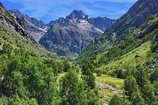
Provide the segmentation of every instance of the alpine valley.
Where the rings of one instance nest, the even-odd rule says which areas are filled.
[[[158,0],[137,0],[135,4],[122,16],[116,20],[110,19],[106,17],[91,17],[82,11],[80,10],[75,10],[65,17],[53,20],[46,24],[42,21],[24,14],[17,9],[7,10],[4,5],[0,2],[0,105],[158,105]]]

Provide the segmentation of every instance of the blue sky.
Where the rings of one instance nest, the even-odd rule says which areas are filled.
[[[51,20],[52,20],[56,19],[60,17],[64,17],[71,13],[74,9],[81,10],[82,10],[87,14],[92,17],[102,16],[103,17],[108,17],[114,19],[116,19],[123,15],[137,0],[0,0],[7,8],[8,9],[18,9],[23,13],[28,15],[39,19],[45,21],[43,22],[48,22]]]

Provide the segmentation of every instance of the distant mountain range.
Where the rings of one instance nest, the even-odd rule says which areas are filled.
[[[49,26],[48,31],[40,40],[39,43],[49,50],[55,52],[59,55],[61,56],[72,57],[78,56],[97,36],[102,34],[105,30],[111,27],[114,21],[115,20],[113,20],[106,18],[99,17],[95,18],[89,18],[89,16],[82,11],[78,10],[74,10],[72,13],[64,18],[60,18],[54,21],[51,21],[48,26]]]
[[[91,18],[82,11],[80,10],[75,10],[69,15],[64,18],[60,18],[54,21],[52,21],[48,24],[46,24],[43,22],[39,20],[34,18],[27,15],[25,15],[18,10],[15,9],[13,10],[6,11],[9,13],[13,16],[20,26],[24,31],[26,33],[33,39],[40,44],[50,51],[55,52],[58,56],[72,57],[70,58],[75,57],[79,55],[98,35],[100,35],[110,28],[115,21],[116,20],[114,20],[104,17]]]

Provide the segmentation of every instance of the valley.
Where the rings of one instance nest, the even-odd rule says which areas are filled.
[[[24,14],[17,9],[9,10],[0,2],[0,105],[158,105],[158,10],[157,12],[158,4],[158,0],[138,0],[123,16],[116,20],[105,17],[92,17],[88,15],[81,10],[74,10],[67,16],[51,21],[47,24],[37,19]]]

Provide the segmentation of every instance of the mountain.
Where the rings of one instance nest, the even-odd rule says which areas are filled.
[[[25,29],[26,28],[22,25],[24,25],[22,20],[18,20],[18,17],[17,17],[10,12],[12,11],[9,11],[4,7],[2,3],[0,3],[0,49],[3,50],[5,50],[2,48],[6,45],[8,46],[5,46],[9,48],[9,46],[13,47],[13,48],[15,51],[21,49],[26,50],[24,51],[29,51],[35,54],[36,55],[41,56],[46,54],[50,54],[51,56],[55,56],[52,54],[51,54],[43,48],[35,41]],[[22,16],[23,18],[23,15],[19,15],[19,17]],[[17,9],[16,12],[18,12]]]
[[[133,28],[136,28],[143,24],[146,20],[148,18],[153,15],[157,14],[158,13],[157,8],[158,10],[158,0],[138,0],[129,10],[128,12],[115,22],[115,23],[111,29],[111,30],[117,34],[117,37],[119,37],[123,36],[129,32],[132,31]]]
[[[124,87],[124,91],[131,92],[131,88],[132,89],[138,86],[140,90],[145,90],[141,93],[134,91],[132,95],[127,93],[120,95],[122,96],[124,95],[130,98],[127,98],[128,101],[127,103],[124,101],[120,102],[120,105],[123,105],[124,102],[127,105],[129,101],[130,103],[129,105],[135,105],[141,103],[143,105],[147,104],[148,105],[153,104],[157,105],[157,95],[154,90],[158,88],[158,85],[156,85],[158,82],[158,14],[158,10],[157,12],[158,6],[158,0],[138,0],[136,4],[122,17],[115,22],[112,27],[108,30],[102,35],[96,38],[96,40],[86,48],[86,50],[78,57],[77,61],[80,65],[84,65],[88,62],[94,61],[93,66],[97,75],[102,76],[98,79],[99,83],[98,84],[100,87],[105,86],[105,83],[110,83],[115,84],[117,83],[112,83],[111,79],[106,77],[107,75],[114,76],[112,77],[120,78],[125,80],[123,87]],[[110,101],[110,105],[119,104],[118,98],[114,95],[111,101]],[[105,91],[105,89],[101,89],[100,93],[104,93],[101,95],[103,96],[102,101],[107,99],[103,97],[109,97]],[[143,94],[143,96],[135,94],[135,92],[138,94]],[[152,92],[151,98],[147,99],[150,95]],[[137,97],[136,99],[131,99],[131,97]],[[142,83],[142,80],[144,80],[147,82]],[[149,95],[146,91],[150,90]],[[149,85],[153,85],[153,89]],[[136,85],[134,87],[134,80]],[[152,102],[151,99],[155,99]],[[107,105],[109,103],[105,101]],[[137,96],[140,96],[139,99]]]
[[[111,27],[114,23],[116,21],[105,17],[97,17],[95,18],[90,18],[88,19],[89,23],[93,24],[95,26],[105,32],[107,29],[111,28]]]
[[[0,2],[0,19],[1,17],[0,22],[0,26],[2,26],[9,29],[13,30],[19,33],[24,36],[28,36],[27,32],[24,30],[24,29],[19,23],[16,19],[16,17],[10,14]]]
[[[31,37],[25,28],[25,21],[20,20],[14,15],[5,9],[5,8],[0,2],[0,103],[3,105],[71,105],[141,105],[158,105],[158,55],[158,15],[156,14],[147,18],[143,24],[134,28],[128,32],[130,27],[126,27],[126,29],[120,33],[121,37],[116,37],[119,36],[110,29],[101,36],[95,38],[94,43],[89,46],[86,50],[89,53],[82,53],[82,59],[79,63],[75,60],[69,61],[63,58],[56,56],[43,48]],[[49,28],[62,29],[59,33],[63,33],[63,28],[73,26],[73,30],[82,28],[87,31],[91,27],[95,26],[89,23],[87,15],[80,11],[75,11],[66,18],[61,18],[57,21],[53,21],[49,24]],[[27,19],[33,23],[37,25],[35,26],[42,27],[41,22]],[[61,43],[64,38],[60,36],[61,40],[55,43]],[[113,36],[107,36],[112,34],[113,32]],[[90,53],[95,55],[89,55]]]
[[[47,27],[43,22],[31,17],[27,16],[28,15],[23,15],[19,10],[15,10],[16,9],[8,11],[10,12],[14,17],[15,15],[17,22],[18,20],[21,25],[29,35],[33,37],[33,39],[34,39],[38,42],[43,35],[47,32]]]
[[[149,17],[154,15],[158,13],[157,8],[158,10],[158,1],[156,0],[138,0],[128,11],[128,12],[119,19],[115,21],[115,22],[112,26],[112,27],[107,30],[106,31],[104,34],[96,38],[96,39],[93,44],[89,45],[85,51],[81,54],[80,59],[85,59],[85,54],[87,58],[88,57],[91,57],[96,55],[97,54],[104,52],[108,49],[118,44],[120,40],[124,39],[125,37],[129,35],[129,33],[133,32],[134,31],[143,24],[144,24]]]
[[[105,22],[109,21],[110,24],[112,20],[108,19],[100,19],[102,18],[97,19],[91,18],[82,11],[80,10],[74,10],[72,13],[64,18],[60,18],[56,20],[49,23],[49,28],[47,33],[40,39],[39,43],[49,50],[50,51],[56,52],[57,54],[61,56],[72,57],[78,56],[94,39],[97,36],[103,33],[106,28],[110,27],[111,24],[105,25],[105,28],[103,29],[104,26],[102,24],[101,25],[99,21],[105,21]],[[100,29],[99,27],[100,25]]]
[[[74,63],[64,59],[56,56],[52,53],[49,52],[43,48],[36,42],[32,38],[28,33],[26,33],[21,23],[24,21],[20,21],[8,11],[4,7],[0,2],[0,105],[63,105],[67,104],[76,105],[90,105],[91,103],[95,105],[100,105],[99,95],[97,94],[97,90],[95,87],[95,81],[93,78],[89,80],[92,85],[88,85],[88,80],[81,78],[84,77],[90,78],[86,76],[79,72],[81,70],[79,66],[74,64]],[[64,101],[63,99],[64,96]]]

